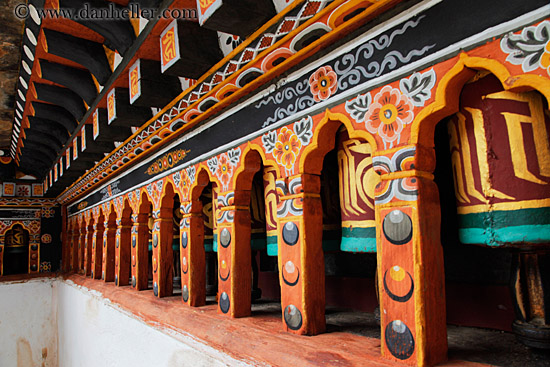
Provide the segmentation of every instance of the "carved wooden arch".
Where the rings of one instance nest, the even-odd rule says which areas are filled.
[[[276,177],[277,179],[281,177],[280,171],[278,168],[278,164],[273,160],[267,158],[265,152],[258,144],[254,144],[249,142],[243,150],[241,158],[241,163],[234,173],[233,181],[234,183],[232,189],[237,190],[250,190],[250,186],[254,175],[260,168],[262,164],[265,167],[271,167],[276,168]]]
[[[137,204],[136,205],[136,213],[134,214],[146,213],[144,212],[148,213],[151,211],[150,207],[153,203],[152,199],[147,190],[145,187],[140,188],[142,189],[137,190],[139,195],[137,199],[136,200]],[[143,205],[147,205],[148,206],[146,211],[143,211]]]
[[[537,75],[529,74],[512,75],[505,65],[495,59],[468,56],[466,53],[462,53],[453,67],[443,75],[435,90],[435,100],[420,111],[412,122],[410,143],[422,145],[426,147],[434,147],[434,128],[444,118],[457,112],[460,94],[465,84],[480,70],[486,70],[498,78],[505,90],[519,93],[534,90],[542,94],[550,106],[550,82],[548,78]]]
[[[327,109],[324,115],[316,126],[314,127],[312,141],[304,150],[300,159],[299,166],[299,172],[303,173],[320,174],[323,164],[323,160],[326,154],[335,147],[334,143],[336,134],[339,127],[343,125],[346,129],[350,138],[363,139],[372,146],[373,154],[377,149],[376,141],[373,135],[367,131],[356,129],[348,117],[340,113],[334,113]]]
[[[205,165],[201,164],[195,167],[196,171],[194,179],[191,183],[189,190],[188,201],[193,201],[198,200],[202,192],[203,188],[209,184],[210,182],[214,184],[219,188],[219,182],[216,176],[212,174],[210,170],[209,170]]]
[[[40,221],[38,220],[31,220],[25,221],[17,220],[12,222],[9,226],[4,227],[0,232],[0,236],[3,238],[7,232],[9,230],[13,229],[14,226],[18,224],[22,226],[23,228],[29,232],[29,243],[32,242],[30,236],[33,235],[39,235],[40,233]],[[33,222],[37,222],[39,225],[34,229],[31,227],[25,224],[26,221],[30,224]]]

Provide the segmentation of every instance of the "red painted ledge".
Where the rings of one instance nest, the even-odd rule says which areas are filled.
[[[167,329],[181,333],[188,334],[210,346],[235,358],[256,365],[285,366],[401,366],[405,365],[383,359],[380,354],[380,340],[347,333],[338,332],[328,333],[312,337],[290,334],[282,331],[281,318],[273,315],[258,315],[237,319],[231,319],[217,314],[216,305],[212,304],[196,308],[185,306],[177,296],[160,299],[153,297],[152,290],[139,292],[127,287],[115,287],[113,283],[107,283],[73,274],[63,278],[78,285],[98,292],[116,306],[128,312],[138,319],[158,329]],[[441,365],[445,366],[480,367],[485,365],[477,363],[458,361],[450,361]]]

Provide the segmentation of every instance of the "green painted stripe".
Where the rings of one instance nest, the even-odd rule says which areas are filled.
[[[543,208],[534,208],[506,211],[498,211],[478,213],[464,214],[458,216],[461,229],[462,228],[503,228],[512,226],[533,225],[543,225],[550,224],[550,209],[548,206]]]
[[[267,247],[267,255],[270,256],[278,256],[278,247],[277,243],[273,244],[268,244]]]
[[[370,238],[348,237],[342,237],[340,248],[340,251],[358,253],[356,252],[365,253],[376,253],[376,238]]]
[[[278,237],[276,236],[268,236],[267,239],[267,255],[270,256],[278,256],[278,245],[277,240],[278,242]]]
[[[465,244],[469,244],[484,245],[492,247],[501,247],[524,243],[545,243],[550,242],[550,225],[521,225],[504,228],[491,229],[473,228],[465,228],[459,229],[459,237],[461,242]]]
[[[212,239],[208,240],[209,239],[205,239],[204,242],[204,247],[206,252],[210,252],[214,251],[213,241]]]

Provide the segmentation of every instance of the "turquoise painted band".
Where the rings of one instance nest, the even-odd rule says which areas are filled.
[[[459,238],[462,243],[466,244],[483,245],[493,247],[521,247],[520,245],[524,243],[545,243],[550,242],[550,225],[528,225],[512,226],[504,228],[485,229],[481,228],[463,228],[459,229]]]

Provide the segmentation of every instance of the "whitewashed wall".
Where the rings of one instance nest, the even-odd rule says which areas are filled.
[[[168,366],[210,367],[223,366],[245,366],[245,365],[185,335],[169,335],[146,324],[119,310],[103,298],[70,282],[63,282],[58,285],[59,320],[58,324],[59,356],[59,367],[98,367],[153,366],[157,367]]]
[[[5,367],[57,367],[57,328],[56,323],[57,307],[56,303],[57,283],[56,279],[46,279],[42,278],[20,283],[0,283],[0,366]]]
[[[188,336],[158,329],[148,325],[119,309],[98,294],[61,279],[45,279],[18,283],[0,283],[0,367],[98,367],[138,367],[142,366],[167,367],[186,367],[249,366],[247,364],[236,360]]]

